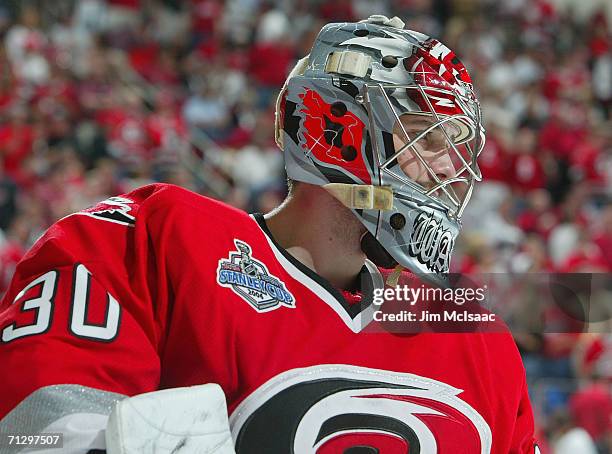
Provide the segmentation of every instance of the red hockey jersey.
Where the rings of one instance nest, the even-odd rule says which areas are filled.
[[[53,384],[72,383],[128,395],[161,389],[213,382],[220,384],[226,394],[232,433],[238,453],[341,453],[359,447],[366,452],[395,453],[534,453],[533,420],[521,361],[511,335],[498,333],[447,334],[425,333],[408,335],[362,332],[371,313],[364,301],[352,301],[290,255],[270,235],[262,216],[249,216],[223,204],[170,185],[156,183],[64,218],[50,228],[20,263],[7,294],[0,306],[0,363],[3,371],[0,392],[0,418],[36,389]],[[370,263],[364,274],[373,287],[383,281]]]

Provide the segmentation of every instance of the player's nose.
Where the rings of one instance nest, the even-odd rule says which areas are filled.
[[[431,174],[435,174],[439,181],[444,181],[448,179],[456,177],[456,170],[448,153],[444,152],[425,158],[432,172],[424,172],[422,176],[424,177],[420,183],[429,188],[437,183]]]

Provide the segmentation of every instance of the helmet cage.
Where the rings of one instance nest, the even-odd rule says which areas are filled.
[[[484,146],[484,129],[475,125],[480,125],[480,109],[476,103],[473,109],[469,109],[469,104],[454,91],[449,90],[435,89],[436,96],[441,93],[453,97],[463,112],[474,112],[474,118],[467,114],[444,115],[437,112],[433,105],[427,92],[429,88],[416,84],[403,85],[374,83],[363,84],[360,100],[368,112],[370,135],[373,139],[374,154],[382,184],[388,184],[393,187],[394,192],[403,192],[401,187],[408,187],[412,191],[416,190],[442,204],[448,209],[448,215],[458,219],[462,214],[472,194],[474,183],[483,179],[477,163],[477,159]],[[416,144],[433,131],[442,134],[447,146],[447,151],[458,165],[453,177],[442,179],[438,176],[428,161],[416,148]],[[431,187],[426,188],[407,176],[397,165],[397,157],[409,151],[427,172],[433,183]],[[425,129],[411,137],[400,118],[405,113],[427,116],[434,121]],[[389,146],[378,140],[377,130],[392,133],[394,129],[390,121],[399,127],[404,144],[400,149],[388,150]],[[419,97],[425,100],[430,111],[414,110],[414,103],[409,101],[410,106],[402,105],[397,93],[416,91]],[[448,130],[451,125],[462,130],[461,135],[453,138]],[[457,185],[465,185],[462,191],[457,191]],[[442,193],[442,197],[436,197],[435,193]],[[414,95],[407,97],[413,99]],[[381,114],[383,108],[386,112]]]

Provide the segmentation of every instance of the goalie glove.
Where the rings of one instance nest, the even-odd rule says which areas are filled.
[[[190,387],[169,389],[139,395],[125,399],[117,403],[110,416],[105,434],[107,454],[157,454],[174,452],[184,454],[235,454],[229,426],[225,397],[220,386],[214,383]]]

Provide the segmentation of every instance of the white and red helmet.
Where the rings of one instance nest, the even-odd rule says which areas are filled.
[[[476,160],[485,145],[480,109],[467,70],[451,50],[438,41],[420,33],[403,29],[402,20],[373,15],[368,20],[357,23],[334,23],[323,26],[309,55],[300,61],[289,76],[277,101],[276,136],[279,146],[284,150],[287,175],[293,180],[323,186],[349,207],[367,228],[370,240],[382,245],[389,259],[436,283],[444,283],[455,239],[460,227],[460,217],[471,195],[474,183],[482,178]]]

